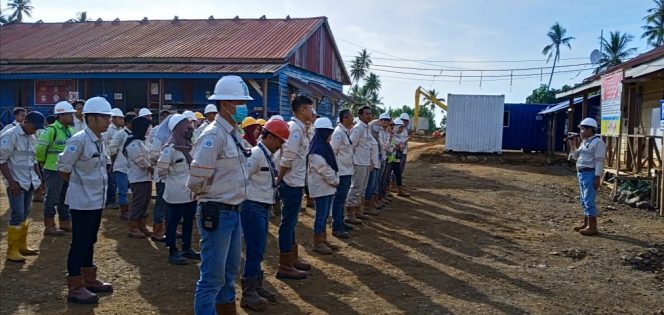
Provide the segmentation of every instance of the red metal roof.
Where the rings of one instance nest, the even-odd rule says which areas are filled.
[[[0,64],[0,73],[6,74],[27,73],[59,74],[60,73],[142,73],[272,73],[276,72],[286,65],[283,64],[243,64],[239,63],[227,64],[194,64],[190,63],[182,64],[159,64],[147,63],[125,64],[97,64],[85,63],[81,64]]]

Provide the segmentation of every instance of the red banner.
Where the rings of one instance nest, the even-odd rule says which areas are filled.
[[[69,92],[76,92],[76,80],[35,80],[34,86],[35,88],[35,105],[53,105],[61,101],[65,101],[69,100]]]

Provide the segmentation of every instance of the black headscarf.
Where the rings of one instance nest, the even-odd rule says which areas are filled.
[[[333,133],[334,129],[320,128],[315,129],[315,134],[311,143],[308,155],[315,154],[322,156],[326,161],[329,166],[336,172],[338,172],[338,167],[335,155],[331,146],[328,142],[329,137]]]
[[[132,133],[125,143],[123,147],[123,152],[129,144],[135,140],[145,140],[146,134],[150,125],[150,120],[144,117],[138,117],[132,120]]]

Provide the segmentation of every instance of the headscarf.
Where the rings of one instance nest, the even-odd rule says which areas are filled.
[[[249,142],[252,147],[257,145],[257,140],[254,136],[254,134],[253,134],[256,129],[260,127],[260,125],[258,124],[254,124],[248,126],[244,128],[244,133],[242,137],[244,139],[248,142]]]
[[[186,159],[188,164],[191,164],[192,160],[190,153],[192,147],[191,138],[185,136],[187,132],[190,127],[193,131],[193,127],[190,120],[186,118],[177,123],[165,145],[166,146],[173,144],[173,148],[183,153]]]
[[[132,133],[130,137],[126,141],[124,145],[123,152],[129,144],[135,140],[144,140],[147,132],[150,125],[150,120],[144,117],[136,117],[132,122]]]
[[[331,146],[328,142],[329,137],[333,133],[334,129],[321,128],[317,128],[310,146],[310,149],[308,155],[315,154],[322,156],[330,167],[336,172],[338,172],[338,167],[335,155]]]
[[[173,116],[174,115],[169,115],[157,126],[152,134],[153,134],[152,138],[155,139],[159,140],[159,143],[165,144],[169,139],[171,135],[171,131],[168,127],[168,123]]]

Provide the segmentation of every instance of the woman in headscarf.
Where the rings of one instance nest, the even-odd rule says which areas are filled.
[[[393,136],[391,141],[394,149],[392,154],[387,161],[391,164],[393,173],[395,178],[397,191],[397,195],[403,197],[411,197],[408,193],[403,190],[402,181],[402,164],[401,162],[404,157],[403,150],[405,146],[407,139],[401,136],[405,130],[405,126],[402,120],[398,118],[394,122]]]
[[[316,213],[314,227],[314,246],[313,250],[322,254],[332,254],[334,250],[338,250],[339,247],[328,242],[326,236],[326,224],[333,202],[334,197],[339,181],[337,161],[332,148],[329,143],[334,128],[331,122],[328,118],[318,118],[314,123],[315,133],[313,137],[307,159],[308,166],[307,171],[307,181],[310,195],[314,200],[315,209]]]
[[[194,128],[189,119],[183,115],[177,114],[171,117],[167,127],[172,131],[170,137],[162,148],[157,164],[157,172],[160,178],[164,180],[165,186],[163,197],[169,209],[166,231],[166,244],[169,248],[169,262],[178,265],[187,265],[187,259],[200,259],[200,253],[191,248],[192,240],[193,221],[196,209],[196,200],[192,198],[192,193],[185,188],[192,159],[190,153],[192,149],[192,139]],[[176,242],[177,225],[184,218],[182,228],[182,251],[178,250]]]
[[[242,137],[251,147],[257,146],[257,140],[260,134],[260,124],[252,117],[246,117],[241,124],[241,128],[245,131]]]
[[[147,211],[150,202],[152,189],[152,176],[153,168],[150,160],[149,149],[146,143],[146,134],[150,125],[150,121],[146,118],[142,117],[138,117],[132,121],[132,134],[125,143],[123,149],[127,158],[128,170],[128,179],[132,193],[132,199],[129,208],[129,227],[128,236],[136,238],[144,238],[153,234],[146,226]]]

